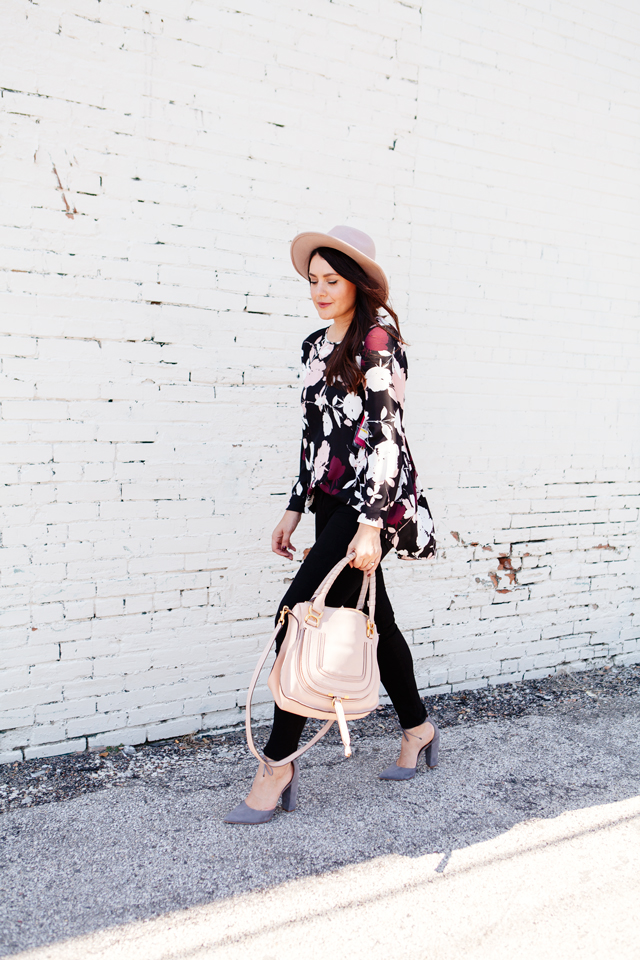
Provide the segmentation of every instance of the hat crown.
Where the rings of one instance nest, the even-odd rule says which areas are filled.
[[[365,233],[352,227],[344,225],[338,225],[329,230],[327,235],[349,244],[354,247],[367,257],[375,261],[376,248],[373,239]]]

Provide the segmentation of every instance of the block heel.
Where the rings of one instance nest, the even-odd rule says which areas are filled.
[[[297,760],[293,760],[294,772],[291,782],[282,794],[282,809],[288,812],[292,812],[296,809],[298,793],[299,779],[299,766]]]
[[[440,731],[433,721],[431,721],[434,727],[434,736],[428,745],[424,748],[425,760],[426,766],[432,769],[438,765],[438,761],[440,737]]]

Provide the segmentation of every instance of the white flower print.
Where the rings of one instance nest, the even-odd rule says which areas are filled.
[[[331,451],[329,443],[325,440],[320,446],[314,462],[313,469],[316,480],[321,479],[325,474],[328,464]]]
[[[391,372],[387,367],[373,366],[366,371],[366,383],[367,389],[376,392],[385,391],[389,388],[391,381]]]
[[[330,355],[334,348],[334,343],[330,341],[325,339],[318,350],[318,357],[323,359]]]
[[[364,471],[365,471],[367,463],[367,453],[365,447],[359,447],[357,454],[350,454],[350,463],[357,475]]]
[[[333,429],[333,425],[331,417],[327,410],[323,414],[323,431],[325,436],[329,436]]]
[[[363,407],[363,400],[356,394],[349,393],[345,398],[343,404],[343,409],[345,416],[352,420],[359,419],[362,413]]]
[[[398,470],[398,463],[400,451],[396,443],[391,439],[387,439],[377,444],[369,457],[367,473],[367,477],[373,480],[377,487],[384,484],[388,484],[397,476]]]
[[[423,548],[428,545],[429,541],[433,534],[434,524],[430,512],[421,503],[418,507],[418,521],[416,525],[416,538],[418,548]]]

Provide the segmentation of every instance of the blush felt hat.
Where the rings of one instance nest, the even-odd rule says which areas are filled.
[[[329,247],[341,251],[349,256],[361,266],[366,273],[382,287],[386,300],[389,290],[387,278],[383,270],[375,260],[375,243],[365,232],[343,225],[334,227],[326,233],[314,232],[304,232],[299,234],[292,240],[290,249],[291,259],[296,271],[307,280],[309,259],[314,250],[320,247]]]

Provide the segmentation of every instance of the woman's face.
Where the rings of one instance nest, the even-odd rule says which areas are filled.
[[[357,288],[355,284],[347,280],[335,272],[328,262],[318,254],[315,254],[310,262],[309,273],[311,296],[318,313],[322,320],[340,321],[349,323],[352,319],[356,301]]]

